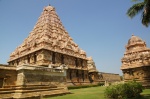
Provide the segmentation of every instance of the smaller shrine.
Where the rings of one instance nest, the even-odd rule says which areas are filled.
[[[147,47],[145,41],[144,41],[140,38],[136,36],[132,35],[130,39],[129,38],[128,42],[126,46],[126,50],[122,59],[121,60],[122,64],[121,69],[124,75],[124,80],[127,81],[134,80],[140,82],[141,82],[144,87],[150,87],[150,49],[148,48]]]
[[[91,83],[96,83],[100,82],[98,72],[99,72],[96,68],[96,66],[94,60],[93,61],[92,57],[88,57],[88,61],[87,62],[89,75],[89,79]]]

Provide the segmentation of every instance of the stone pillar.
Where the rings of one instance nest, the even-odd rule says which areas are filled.
[[[31,54],[30,61],[31,65],[33,62],[33,54]]]
[[[21,86],[20,85],[22,86],[25,85],[25,76],[23,70],[19,70],[18,72],[17,79],[17,85]]]
[[[105,80],[105,86],[109,86],[109,84],[107,80]]]

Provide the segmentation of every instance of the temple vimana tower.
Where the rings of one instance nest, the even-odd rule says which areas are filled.
[[[14,66],[26,64],[33,65],[37,65],[45,67],[57,68],[61,68],[66,67],[67,69],[67,79],[68,83],[71,80],[83,82],[89,82],[88,78],[87,59],[86,52],[80,48],[79,47],[73,40],[65,29],[61,21],[56,13],[55,8],[51,6],[46,6],[48,7],[45,7],[42,13],[33,29],[28,36],[21,45],[16,48],[14,52],[11,53],[9,61],[8,60],[9,65],[16,65]]]
[[[39,99],[39,97],[62,94],[70,93],[67,88],[67,86],[82,85],[89,84],[97,80],[98,77],[96,68],[94,66],[92,67],[96,70],[90,72],[90,75],[88,72],[88,65],[87,63],[88,59],[86,55],[86,52],[80,48],[79,47],[73,40],[65,29],[57,14],[56,13],[55,8],[49,5],[43,9],[43,11],[32,31],[30,32],[28,37],[24,40],[22,44],[16,48],[14,52],[12,52],[8,61],[9,65],[6,65],[0,64],[0,73],[1,71],[0,80],[0,98],[10,98],[10,97],[14,99]],[[96,76],[92,80],[88,79],[91,77]]]
[[[122,61],[122,63],[121,70],[122,70],[124,75],[124,79],[125,81],[134,80],[142,83],[142,85],[146,87],[150,87],[150,49],[146,47],[146,45],[145,41],[144,41],[140,38],[136,36],[132,35],[130,39],[129,39],[127,44],[126,46],[126,50],[124,54],[124,56],[121,61]]]

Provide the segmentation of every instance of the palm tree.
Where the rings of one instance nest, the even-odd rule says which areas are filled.
[[[137,3],[133,5],[133,6],[128,9],[127,14],[130,18],[132,18],[139,13],[142,13],[142,24],[147,27],[149,26],[150,22],[150,0],[133,0],[131,1],[137,2]]]

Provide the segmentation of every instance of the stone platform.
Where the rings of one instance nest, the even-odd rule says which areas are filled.
[[[0,87],[0,99],[41,99],[42,97],[51,96],[55,95],[66,94],[70,93],[67,88],[66,83],[66,71],[64,68],[60,69],[56,69],[58,70],[48,67],[40,66],[22,65],[16,67],[17,78],[14,85],[5,83],[5,81],[11,79],[11,76],[9,77],[5,80],[3,80],[3,85],[1,89]]]
[[[56,95],[67,94],[71,92],[67,91],[69,90],[63,87],[52,86],[46,85],[30,85],[28,86],[9,86],[9,88],[0,88],[0,99],[35,99],[33,98],[38,99],[40,99],[44,97]]]

